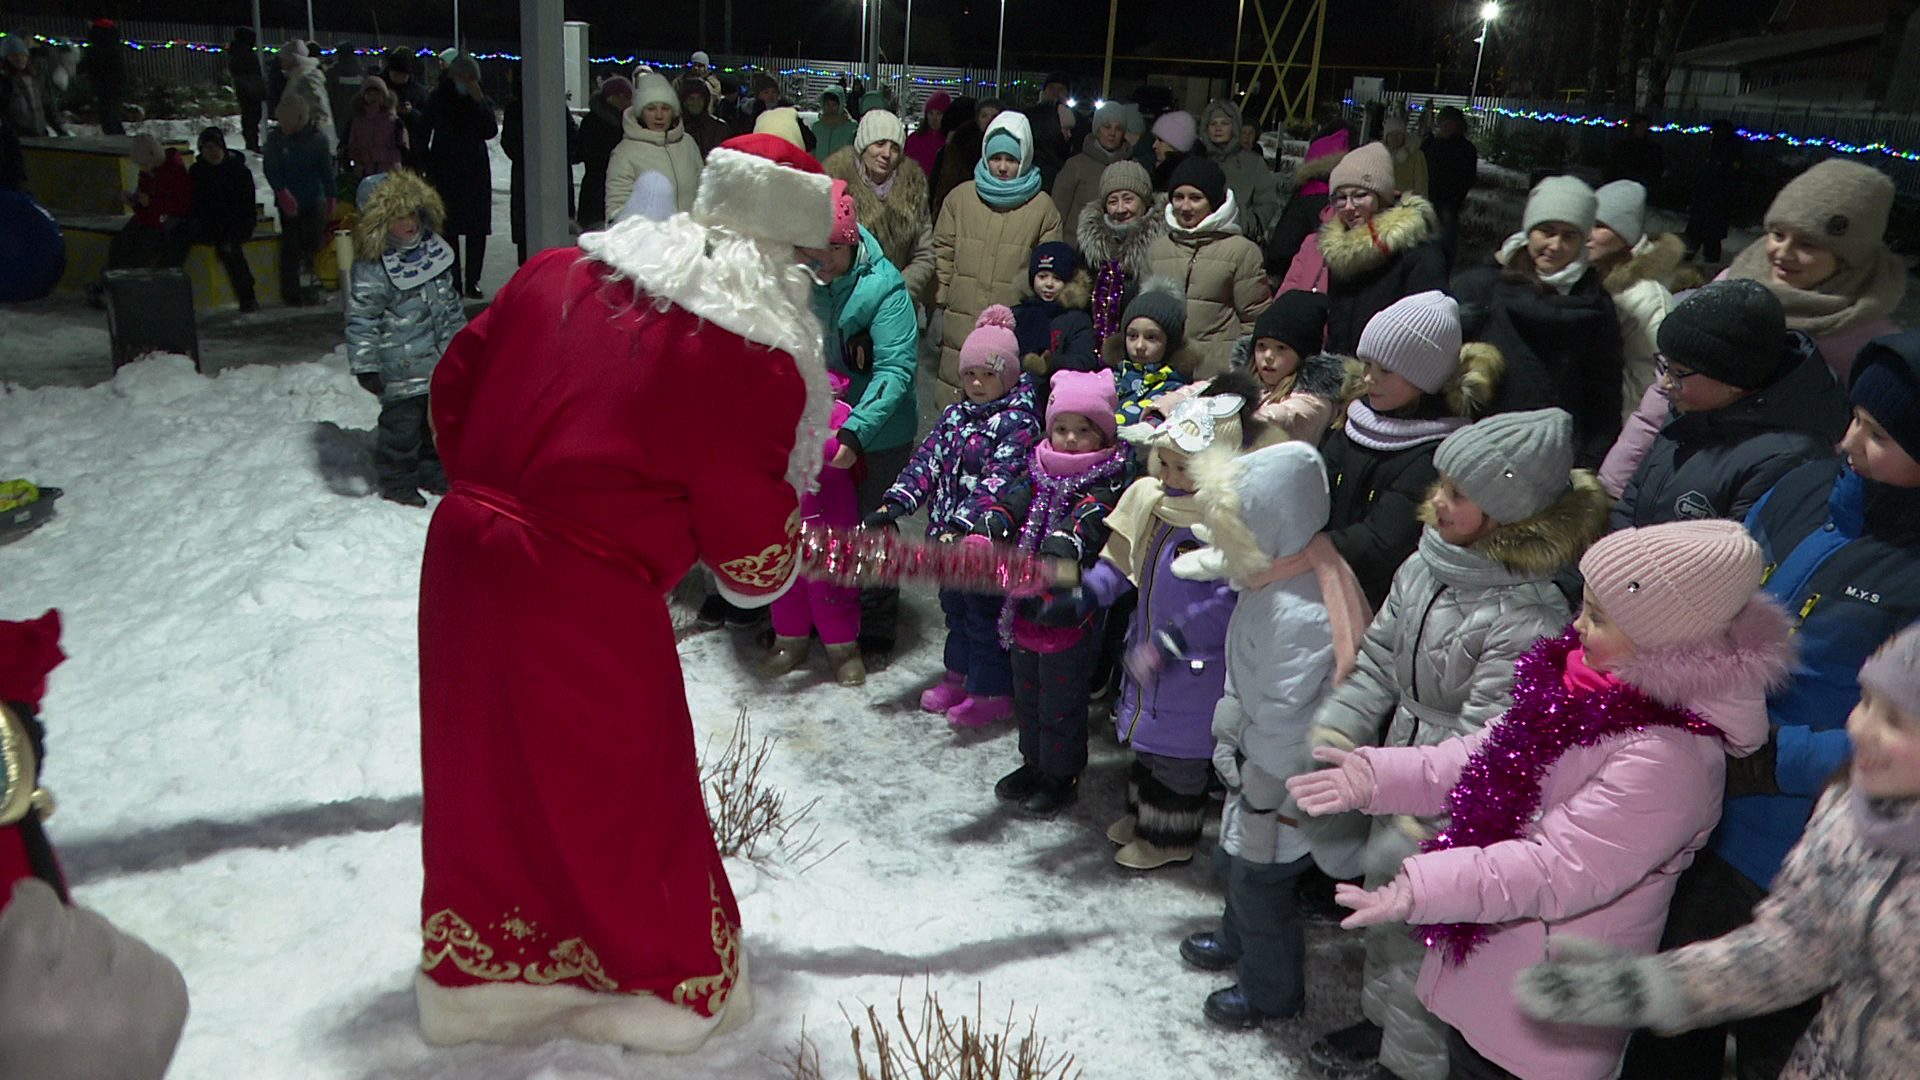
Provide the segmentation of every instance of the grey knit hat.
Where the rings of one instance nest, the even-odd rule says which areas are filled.
[[[1908,717],[1920,717],[1920,623],[1897,634],[1869,658],[1859,672],[1858,679],[1861,686],[1872,691]]]
[[[1148,281],[1137,296],[1126,306],[1121,325],[1121,333],[1124,339],[1125,329],[1137,318],[1148,318],[1160,326],[1168,339],[1163,363],[1184,344],[1187,317],[1186,298],[1178,281],[1168,278],[1155,278]]]
[[[1535,226],[1552,221],[1570,223],[1584,235],[1591,232],[1596,219],[1597,199],[1592,188],[1576,176],[1565,175],[1544,178],[1531,191],[1524,210],[1522,231],[1531,231]]]
[[[1787,183],[1774,199],[1763,220],[1768,227],[1786,226],[1796,229],[1834,252],[1842,262],[1852,267],[1870,266],[1881,248],[1896,188],[1888,175],[1857,161],[1835,158],[1818,163]]]
[[[1123,190],[1133,192],[1151,206],[1154,194],[1151,177],[1143,165],[1130,159],[1124,159],[1107,165],[1100,174],[1099,185],[1101,205],[1114,192]]]
[[[1453,480],[1454,484],[1488,516],[1502,524],[1516,524],[1544,511],[1568,491],[1574,460],[1572,416],[1558,407],[1497,414],[1457,430],[1442,441],[1434,456],[1435,467]]]
[[[1362,331],[1356,350],[1360,360],[1373,362],[1400,375],[1426,393],[1438,393],[1459,368],[1462,335],[1458,301],[1438,290],[1430,290],[1401,298],[1372,316]]]
[[[1638,244],[1645,234],[1644,223],[1646,211],[1647,190],[1641,183],[1632,180],[1620,179],[1604,185],[1596,191],[1596,223],[1607,227],[1622,238],[1629,246]]]

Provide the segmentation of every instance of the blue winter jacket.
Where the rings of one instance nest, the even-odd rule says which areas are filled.
[[[300,207],[313,207],[336,194],[333,158],[327,139],[312,124],[289,136],[276,128],[269,134],[264,153],[264,171],[270,185],[276,192],[286,188]]]
[[[1798,841],[1820,792],[1851,753],[1844,725],[1861,692],[1856,677],[1861,664],[1885,641],[1920,616],[1920,492],[1864,480],[1840,460],[1807,463],[1785,476],[1750,512],[1746,526],[1762,546],[1769,569],[1765,587],[1796,623],[1795,641],[1800,655],[1793,682],[1769,701],[1770,720],[1777,728],[1774,780],[1782,795],[1747,795],[1727,801],[1709,848],[1763,888],[1769,887],[1788,850]]]
[[[861,225],[859,247],[848,272],[814,291],[814,306],[825,330],[825,351],[828,364],[849,377],[850,385],[845,397],[853,412],[838,437],[858,452],[891,449],[912,443],[919,411],[915,386],[917,369],[918,319],[901,274],[886,258],[879,242]],[[857,370],[846,361],[847,342],[863,333],[872,340],[866,368]]]

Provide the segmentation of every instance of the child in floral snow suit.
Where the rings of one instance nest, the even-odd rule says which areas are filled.
[[[1429,947],[1417,987],[1422,1003],[1448,1025],[1449,1080],[1608,1080],[1617,1073],[1627,1035],[1540,1025],[1522,1013],[1511,989],[1516,975],[1545,955],[1550,940],[1579,934],[1632,953],[1651,952],[1659,940],[1676,878],[1718,823],[1728,755],[1749,755],[1767,740],[1766,693],[1787,680],[1792,656],[1785,614],[1759,590],[1763,554],[1736,523],[1711,519],[1621,530],[1593,544],[1580,563],[1587,588],[1582,613],[1568,633],[1540,641],[1517,662],[1513,708],[1481,731],[1428,747],[1317,748],[1312,756],[1335,767],[1292,777],[1287,785],[1303,812],[1314,816],[1360,809],[1372,814],[1450,814],[1449,824],[1378,890],[1341,885],[1335,899],[1355,912],[1342,925],[1349,928],[1391,922],[1415,923]]]
[[[1022,374],[1012,312],[997,303],[982,312],[960,351],[958,363],[965,399],[949,406],[884,497],[883,505],[862,523],[869,527],[885,527],[924,505],[928,511],[927,536],[948,542],[971,534],[995,499],[1025,475],[1028,459],[1042,432],[1034,410],[1034,385]],[[955,727],[977,727],[1012,716],[1013,677],[1008,650],[1000,641],[999,619],[1003,598],[942,589],[940,598],[948,629],[945,656],[946,672],[941,682],[921,695],[922,709],[944,714]]]

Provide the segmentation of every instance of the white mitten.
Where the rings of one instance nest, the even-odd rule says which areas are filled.
[[[1568,936],[1554,938],[1549,954],[1554,960],[1525,969],[1516,976],[1513,989],[1517,1003],[1529,1014],[1544,1021],[1621,1028],[1648,1027],[1664,1035],[1686,1030],[1687,1006],[1679,982],[1656,957],[1633,956],[1596,941]]]

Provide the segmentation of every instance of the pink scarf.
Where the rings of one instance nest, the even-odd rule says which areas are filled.
[[[1254,589],[1312,570],[1316,577],[1330,621],[1336,660],[1335,684],[1343,681],[1355,664],[1358,648],[1371,621],[1372,613],[1354,573],[1332,544],[1326,533],[1316,533],[1304,549],[1292,555],[1276,559],[1266,570],[1245,583],[1247,588]]]

